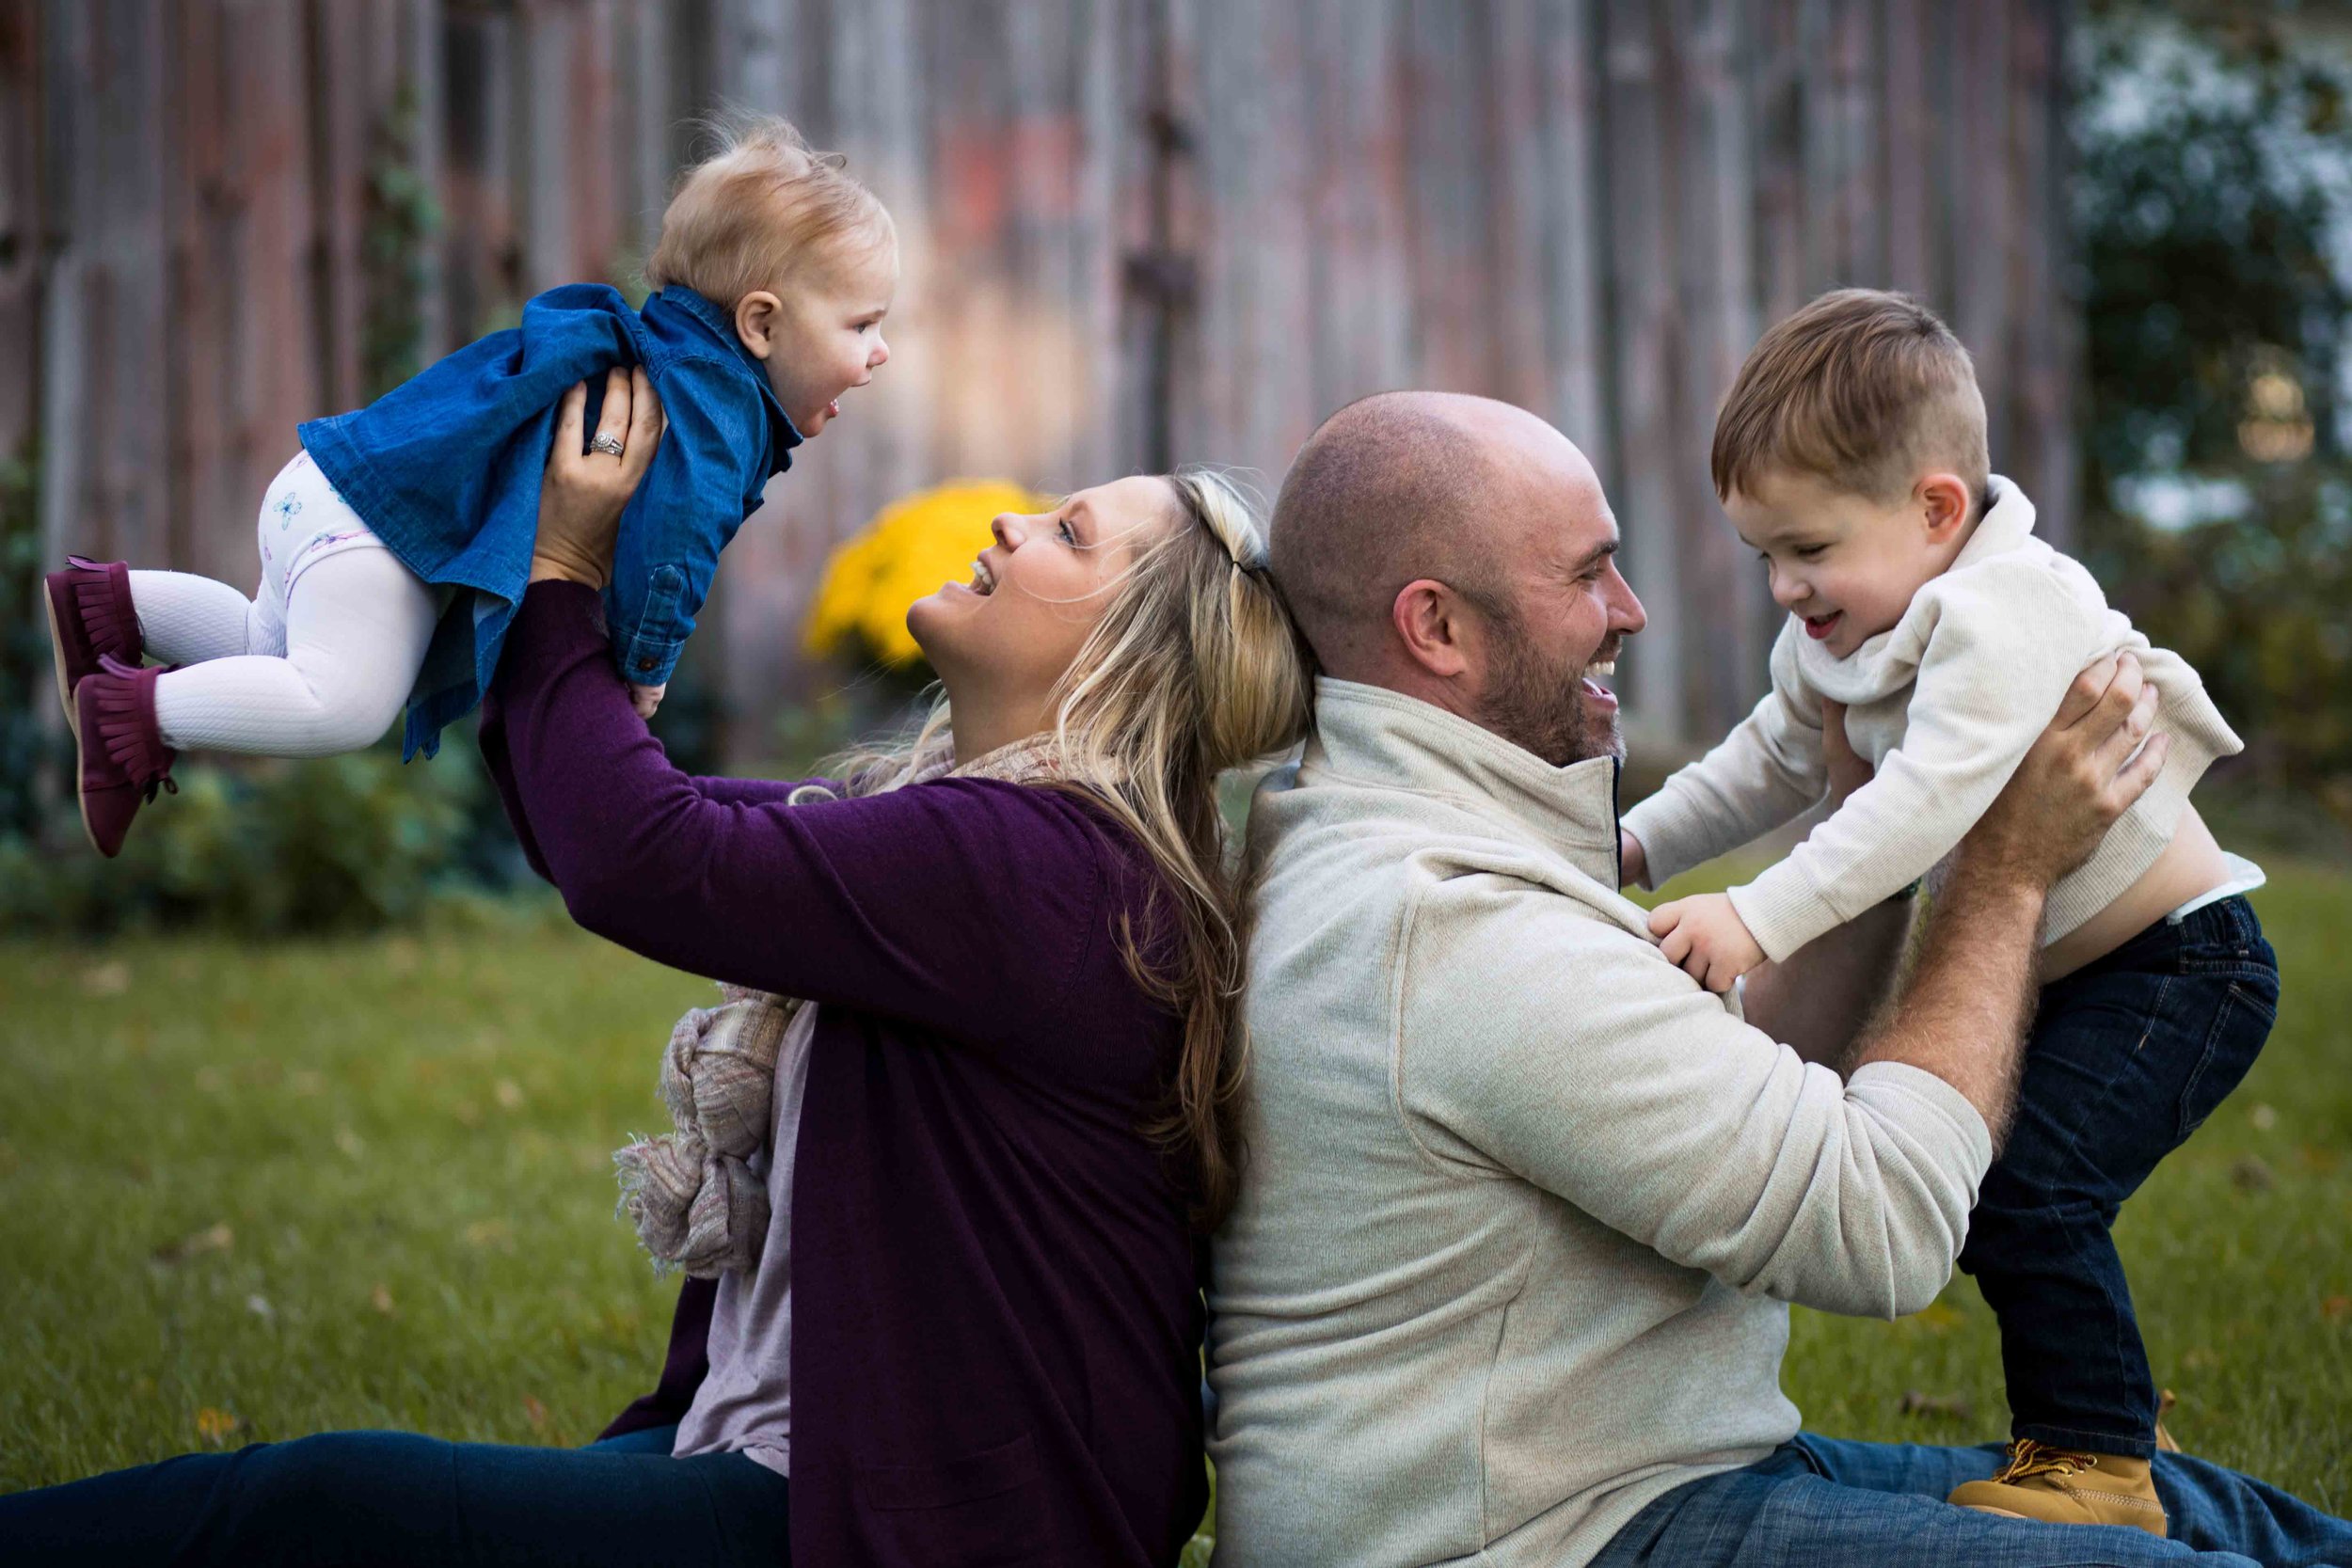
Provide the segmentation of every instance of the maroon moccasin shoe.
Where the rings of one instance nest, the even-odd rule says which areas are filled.
[[[46,601],[59,697],[70,725],[78,733],[79,721],[73,692],[83,679],[98,671],[101,659],[109,657],[135,669],[143,658],[143,645],[129,582],[127,562],[99,562],[70,555],[68,568],[45,575]]]
[[[156,718],[155,683],[165,668],[135,668],[110,656],[101,656],[98,668],[74,688],[81,816],[90,841],[103,856],[116,857],[140,807],[154,799],[158,789],[178,793],[169,771],[177,754],[163,742]]]

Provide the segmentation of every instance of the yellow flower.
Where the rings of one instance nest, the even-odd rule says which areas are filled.
[[[804,631],[804,645],[810,654],[826,656],[853,639],[887,665],[901,666],[917,663],[923,656],[904,626],[908,607],[948,581],[968,579],[971,560],[991,545],[990,521],[1001,512],[1034,513],[1047,509],[1048,501],[1008,480],[957,480],[913,494],[887,505],[865,529],[836,547],[828,558]]]

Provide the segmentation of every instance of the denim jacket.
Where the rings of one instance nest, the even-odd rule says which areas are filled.
[[[428,583],[453,587],[409,699],[403,758],[436,752],[440,731],[479,704],[529,577],[543,471],[559,398],[575,383],[589,382],[588,428],[595,428],[604,372],[617,365],[643,364],[663,404],[669,426],[650,469],[623,514],[607,608],[616,658],[625,677],[644,686],[666,683],[709,589],[719,555],[803,438],[772,393],[764,367],[742,347],[722,309],[695,292],[672,285],[634,311],[613,288],[577,283],[551,290],[525,304],[520,327],[494,333],[439,361],[362,410],[301,424],[298,437],[330,483],[410,571]]]

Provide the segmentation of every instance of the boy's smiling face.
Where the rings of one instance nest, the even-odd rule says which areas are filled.
[[[808,271],[782,294],[756,290],[739,301],[735,311],[738,336],[763,364],[779,402],[803,437],[814,437],[841,414],[839,400],[849,390],[866,385],[890,356],[882,329],[898,283],[898,266],[895,240],[846,249]]]
[[[1869,639],[1896,626],[1921,587],[1949,567],[1969,534],[1973,509],[1966,483],[1947,471],[1925,474],[1901,500],[1891,505],[1837,487],[1818,475],[1776,468],[1722,502],[1741,538],[1764,561],[1774,603],[1804,621],[1805,631],[1836,657],[1849,657]]]

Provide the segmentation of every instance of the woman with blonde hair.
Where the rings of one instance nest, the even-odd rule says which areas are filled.
[[[908,612],[946,695],[914,741],[852,755],[828,780],[792,784],[686,776],[650,736],[611,658],[600,605],[619,516],[663,428],[649,385],[613,374],[588,452],[579,390],[565,400],[545,486],[532,577],[485,711],[483,747],[522,844],[581,925],[644,957],[795,1003],[773,1059],[768,1142],[744,1167],[765,1193],[711,1184],[715,1218],[755,1222],[713,1278],[687,1282],[661,1385],[589,1449],[542,1450],[344,1433],[187,1458],[0,1501],[0,1540],[72,1552],[73,1560],[904,1564],[1173,1564],[1202,1512],[1200,1239],[1232,1197],[1240,1155],[1232,1107],[1243,1063],[1231,1028],[1243,968],[1239,904],[1216,808],[1218,773],[1290,746],[1303,733],[1310,689],[1297,641],[1266,573],[1262,529],[1232,488],[1210,474],[1133,477],[1078,491],[1041,515],[1000,515],[967,583],[946,585]]]

